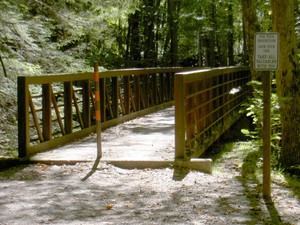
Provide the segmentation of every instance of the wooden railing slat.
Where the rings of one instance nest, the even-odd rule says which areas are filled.
[[[130,92],[131,94],[130,80],[130,76],[125,76],[123,77],[123,81],[124,89],[123,87],[124,95],[123,93],[124,97],[124,112],[125,114],[129,114],[130,112],[130,100],[131,96]]]
[[[84,127],[82,117],[79,107],[77,99],[73,86],[72,85],[71,91],[72,89],[72,98],[73,100],[76,113],[77,119],[82,130]],[[73,120],[73,117],[72,118]]]
[[[90,81],[88,80],[86,80],[82,82],[82,117],[84,128],[90,127],[91,125],[91,98],[90,100],[91,92],[91,88]]]
[[[57,121],[59,125],[62,135],[65,135],[65,133],[62,120],[59,110],[57,102],[55,96],[53,92],[53,90],[51,87],[51,91],[52,103],[56,114],[57,120]],[[41,142],[43,142],[42,140]]]
[[[65,133],[68,134],[72,133],[73,129],[73,124],[72,119],[73,121],[72,98],[72,82],[70,81],[66,81],[68,82],[64,82],[64,121]]]
[[[39,120],[37,116],[37,113],[34,106],[32,98],[29,92],[29,105],[32,115],[34,126],[37,132],[38,138],[40,142],[43,142],[44,140],[42,132],[40,128],[40,125]]]

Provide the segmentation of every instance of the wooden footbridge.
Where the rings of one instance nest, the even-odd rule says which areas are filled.
[[[173,105],[175,106],[175,150],[174,155],[175,159],[190,159],[199,156],[227,130],[240,116],[239,111],[241,104],[245,102],[252,93],[251,87],[246,84],[251,80],[249,67],[225,67],[223,68],[206,68],[202,69],[190,68],[154,68],[113,70],[100,72],[99,84],[100,88],[99,96],[95,96],[93,77],[94,73],[60,74],[54,74],[30,77],[18,77],[18,117],[19,157],[29,157],[37,153],[49,150],[84,137],[96,131],[95,120],[95,98],[101,98],[101,127],[104,129]]]

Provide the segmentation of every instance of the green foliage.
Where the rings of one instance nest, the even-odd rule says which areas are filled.
[[[235,58],[234,60],[236,64],[239,63],[243,51],[242,44],[243,40],[242,25],[242,18],[240,6],[240,2],[236,0],[216,1],[218,0],[208,0],[196,1],[183,1],[182,11],[180,21],[181,21],[180,32],[181,39],[179,49],[181,59],[186,59],[197,58],[199,65],[220,66],[224,66],[228,65],[228,46],[232,44],[234,49]],[[210,65],[207,58],[209,54],[215,54],[210,57],[213,57],[215,61],[215,65]],[[234,43],[230,43],[228,36],[232,35]],[[229,17],[232,16],[233,24],[229,24]]]
[[[109,68],[114,64],[114,58],[120,59],[119,49],[117,45],[116,38],[118,34],[116,27],[124,30],[126,26],[126,21],[127,15],[135,9],[135,0],[119,1],[75,0],[60,0],[56,1],[46,0],[40,1],[34,0],[0,1],[0,52],[9,77],[13,78],[20,75],[34,75],[43,73],[78,72],[91,71],[93,62],[97,60]]]
[[[253,124],[255,126],[254,130],[250,130],[246,129],[241,130],[242,133],[252,138],[258,146],[262,146],[263,112],[263,96],[262,83],[258,81],[251,81],[248,85],[252,85],[254,92],[253,97],[247,102],[242,105],[243,107],[240,113],[246,113],[247,116],[252,118]],[[281,135],[279,106],[277,94],[273,93],[271,95],[271,130],[272,132],[271,136],[272,158],[272,162],[273,166],[278,166],[278,162],[280,155],[280,145]],[[272,85],[276,85],[274,80]]]
[[[124,0],[111,1],[107,0],[19,0],[15,0],[0,1],[0,47],[1,55],[6,66],[10,77],[26,74],[34,75],[40,73],[69,72],[78,72],[91,70],[92,63],[96,60],[103,66],[109,69],[125,67],[127,60],[132,60],[129,56],[131,42],[130,36],[136,33],[139,40],[135,54],[140,54],[141,58],[137,59],[141,65],[145,63],[168,66],[170,54],[170,29],[168,25],[169,18],[168,11],[168,1]],[[183,0],[174,2],[178,3],[176,10],[179,16],[176,20],[179,26],[178,35],[178,54],[182,66],[201,65],[208,65],[208,55],[216,61],[216,65],[228,65],[229,45],[233,45],[234,53],[234,64],[240,64],[244,49],[241,8],[239,0]],[[270,1],[257,0],[258,19],[264,30],[270,30],[271,19],[270,12]],[[129,16],[139,11],[138,29],[130,30]],[[228,21],[232,15],[233,25]],[[229,35],[233,35],[233,40],[229,41]],[[147,37],[148,33],[155,36]]]
[[[271,2],[270,0],[264,1],[266,0],[257,0],[257,5],[256,10],[257,8],[257,13],[258,23],[259,23],[261,27],[261,31],[268,31],[268,32],[272,31],[272,27],[271,8]]]
[[[28,70],[25,74],[65,72],[78,72],[90,70],[92,65],[95,60],[99,61],[101,65],[109,69],[129,66],[128,60],[132,60],[128,54],[141,56],[137,62],[129,65],[143,65],[152,66],[161,65],[168,66],[170,55],[170,29],[167,25],[169,20],[168,7],[168,1],[164,0],[159,1],[123,0],[110,1],[86,0],[17,0],[0,1],[0,7],[3,11],[0,15],[0,48],[4,62],[8,68],[8,73],[11,77],[20,75],[32,65],[32,69]],[[180,15],[176,20],[179,26],[178,35],[178,54],[182,66],[201,65],[207,65],[207,54],[212,59],[216,59],[216,65],[228,65],[228,44],[234,47],[235,63],[239,63],[243,48],[242,19],[239,0],[214,1],[204,0],[185,0],[183,1],[175,1],[178,6],[175,11]],[[130,20],[129,15],[140,12],[137,27],[130,31]],[[138,39],[137,48],[133,49],[134,53],[130,53],[134,34]],[[229,26],[228,19],[231,14],[235,23]],[[261,15],[267,15],[267,7],[264,6]],[[18,60],[18,67],[11,63],[11,59]],[[234,35],[232,43],[227,39],[230,34]],[[259,4],[264,5],[261,1]]]

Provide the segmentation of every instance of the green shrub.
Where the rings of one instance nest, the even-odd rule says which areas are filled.
[[[242,105],[243,106],[240,112],[247,115],[247,116],[252,118],[253,124],[256,128],[254,130],[244,129],[241,130],[242,133],[252,138],[257,145],[261,147],[262,145],[262,140],[263,118],[263,96],[262,83],[259,81],[252,81],[247,84],[252,85],[253,89],[253,97],[247,102]],[[280,148],[281,133],[280,122],[280,118],[278,98],[276,93],[272,91],[271,98],[271,137],[272,159],[272,166],[279,166]],[[274,79],[273,81],[273,85],[276,85]]]

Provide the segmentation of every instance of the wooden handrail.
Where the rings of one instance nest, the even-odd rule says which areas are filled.
[[[92,84],[93,76],[94,75],[91,71],[86,73],[60,74],[49,74],[40,76],[28,77],[22,76],[18,77],[18,115],[19,157],[29,156],[38,152],[45,151],[58,146],[87,135],[95,131],[94,106],[94,97]],[[149,113],[167,105],[170,105],[173,99],[173,85],[174,73],[178,72],[187,71],[196,68],[146,68],[144,69],[137,68],[133,69],[128,69],[105,71],[100,72],[100,91],[102,123],[102,129],[139,116]],[[32,92],[33,87],[40,90],[38,94]],[[54,87],[58,87],[59,91],[54,91]],[[74,92],[74,87],[79,87]]]
[[[175,120],[175,159],[189,159],[194,157],[198,157],[214,142],[240,117],[238,110],[240,105],[245,102],[252,92],[251,88],[247,84],[251,79],[250,71],[248,67],[228,67],[224,68],[204,69],[197,71],[191,71],[176,73],[174,80]],[[234,88],[236,88],[236,93],[231,93]]]

